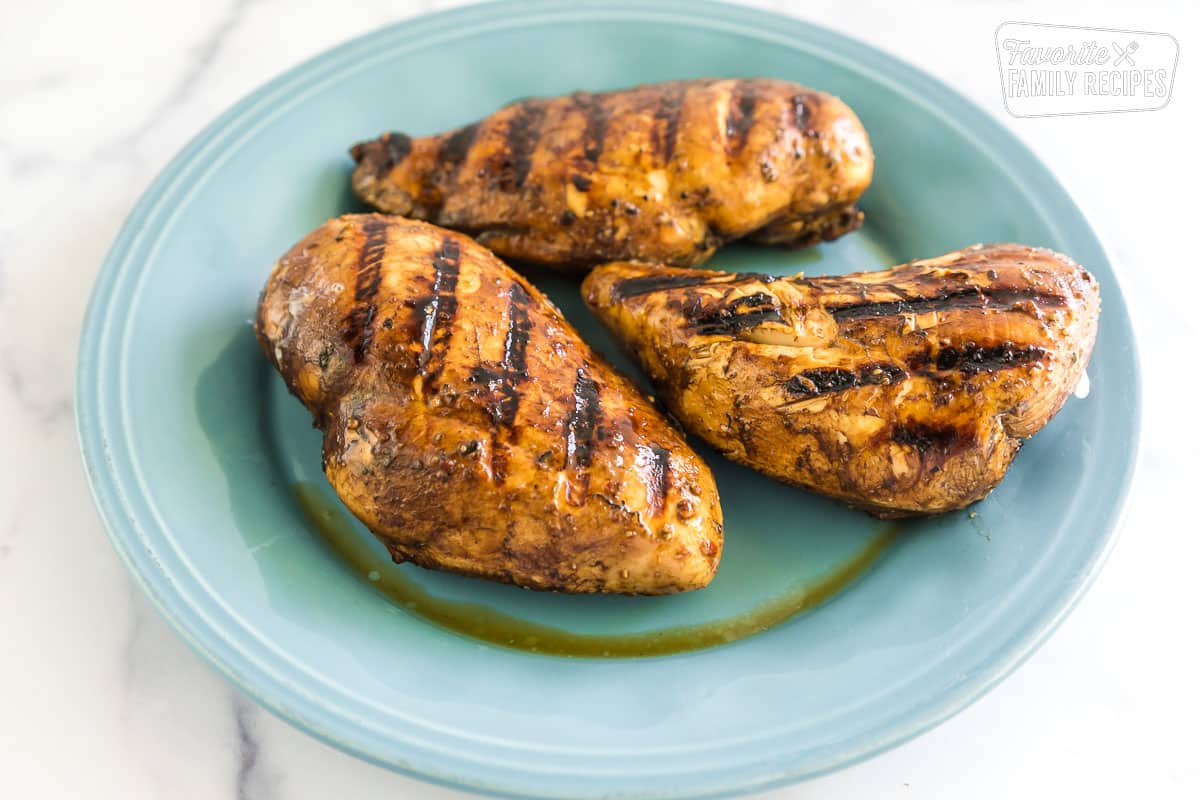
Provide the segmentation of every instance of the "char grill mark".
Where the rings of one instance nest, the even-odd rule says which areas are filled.
[[[752,281],[771,283],[777,279],[772,275],[749,273],[727,274],[716,273],[712,274],[678,274],[650,275],[624,279],[616,283],[612,291],[613,299],[617,301],[665,290],[711,285],[729,286]]]
[[[355,288],[354,303],[345,321],[344,338],[352,348],[355,363],[362,362],[373,338],[374,330],[374,321],[377,311],[375,300],[380,285],[382,260],[387,247],[387,225],[376,218],[371,218],[363,224],[364,239],[359,255],[355,278]]]
[[[391,132],[387,138],[387,145],[388,163],[389,167],[397,165],[405,159],[412,150],[412,138],[406,134],[399,132]]]
[[[810,124],[814,115],[814,111],[817,101],[816,97],[811,92],[794,95],[791,102],[793,122],[794,127],[803,134],[807,135],[812,132]]]
[[[584,156],[591,164],[593,168],[597,165],[604,148],[604,142],[608,120],[608,114],[601,101],[597,96],[580,92],[576,97],[576,104],[582,111],[585,117],[584,138]]]
[[[455,168],[463,162],[477,135],[481,123],[474,123],[458,129],[444,139],[439,147],[437,156],[438,162]]]
[[[742,82],[737,82],[731,93],[725,123],[725,148],[727,153],[731,155],[737,155],[743,150],[747,142],[749,131],[753,127],[756,98],[753,88],[747,86]]]
[[[777,298],[763,291],[740,297],[725,305],[708,311],[692,318],[691,325],[697,335],[733,336],[742,331],[747,330],[768,322],[783,322]]]
[[[1048,355],[1044,348],[1033,345],[1018,346],[1010,341],[996,346],[980,346],[973,343],[967,343],[959,347],[947,347],[940,350],[934,363],[936,370],[941,371],[958,370],[968,374],[997,371],[1041,361]]]
[[[670,471],[669,466],[669,451],[656,444],[649,447],[639,446],[639,450],[646,461],[646,467],[648,474],[644,480],[647,493],[647,507],[651,516],[656,517],[662,513],[669,488]]]
[[[532,327],[529,315],[529,310],[532,300],[527,291],[518,283],[514,283],[509,293],[509,324],[505,340],[502,364],[506,374],[515,378],[527,376],[526,352]]]
[[[505,171],[511,178],[511,185],[502,185],[506,189],[519,189],[524,185],[532,165],[532,158],[541,134],[541,126],[545,113],[544,105],[536,101],[523,101],[509,122],[506,133],[506,150]]]
[[[874,385],[887,385],[899,382],[909,377],[909,373],[897,365],[885,362],[866,364],[854,370],[849,369],[828,367],[807,369],[789,379],[784,385],[786,391],[800,399],[807,399],[863,386]]]
[[[686,88],[681,85],[672,89],[655,108],[653,117],[656,123],[656,134],[653,140],[653,151],[660,156],[660,162],[664,167],[671,163],[676,147],[676,141],[678,134],[679,118],[681,114]]]
[[[460,261],[460,244],[455,238],[445,237],[433,255],[435,271],[432,297],[424,304],[422,331],[422,351],[418,362],[423,376],[436,377],[441,368],[438,362],[444,353],[452,333],[451,325],[457,310],[457,297],[456,293]]]
[[[701,286],[716,282],[722,276],[679,274],[665,274],[663,275],[650,275],[624,279],[616,283],[612,292],[614,300],[618,301],[633,297],[665,290]]]
[[[498,365],[491,361],[491,366],[479,365],[472,370],[469,380],[476,384],[484,384],[487,389],[487,410],[493,422],[503,430],[509,428],[514,424],[522,395],[521,386],[528,377],[527,349],[532,327],[528,311],[533,300],[520,284],[514,283],[509,291],[508,322],[504,340],[504,350]]]
[[[523,187],[532,165],[532,157],[540,136],[540,125],[544,115],[543,106],[532,103],[526,103],[519,114],[511,122],[508,131],[508,139],[513,165],[513,182],[516,188]]]
[[[520,284],[514,283],[509,293],[508,326],[504,342],[504,349],[497,380],[489,387],[494,396],[489,409],[494,422],[505,427],[511,426],[515,420],[521,397],[521,383],[528,377],[526,352],[532,327],[528,311],[532,299]]]
[[[889,385],[907,379],[911,374],[930,375],[936,372],[960,371],[968,376],[1018,367],[1040,361],[1048,355],[1044,348],[1032,345],[1022,346],[1007,342],[996,346],[980,346],[970,343],[957,347],[945,347],[932,359],[927,353],[909,360],[908,367],[911,372],[895,364],[884,362],[868,364],[856,369],[825,367],[804,370],[784,383],[785,391],[799,399],[807,399],[871,385]]]
[[[588,468],[592,462],[592,452],[600,410],[600,404],[598,386],[583,367],[577,369],[573,398],[573,406],[568,419],[566,445],[566,468]]]
[[[444,140],[439,147],[437,157],[444,181],[443,185],[444,193],[449,194],[458,183],[458,174],[476,138],[480,128],[480,123],[474,123],[458,129]]]
[[[896,300],[864,302],[828,306],[824,307],[836,320],[840,321],[975,308],[1011,311],[1025,304],[1043,307],[1062,307],[1067,303],[1062,296],[1045,294],[1029,289],[991,289],[977,287],[968,289],[945,292],[929,297],[906,297]]]

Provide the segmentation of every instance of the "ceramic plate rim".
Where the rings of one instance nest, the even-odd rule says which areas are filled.
[[[162,240],[175,217],[163,199],[189,192],[183,180],[196,165],[211,170],[221,159],[199,163],[198,157],[223,140],[241,141],[267,120],[349,67],[361,68],[372,61],[439,34],[507,22],[510,26],[596,19],[686,21],[718,32],[743,31],[760,37],[767,30],[798,33],[809,42],[817,32],[830,47],[823,55],[838,59],[837,49],[849,48],[872,59],[876,73],[885,72],[896,86],[902,77],[911,91],[968,110],[978,125],[970,134],[990,153],[1005,149],[1040,167],[1099,245],[1114,273],[1113,287],[1106,290],[1106,307],[1118,306],[1129,317],[1112,253],[1053,174],[1016,136],[973,102],[922,71],[867,44],[807,22],[757,9],[712,2],[667,1],[654,4],[585,2],[566,7],[543,0],[518,0],[465,7],[400,21],[331,48],[290,69],[245,97],[203,129],[154,179],[128,217],[104,261],[92,293],[81,334],[75,393],[77,433],[90,489],[111,542],[139,586],[180,637],[233,684],[276,715],[329,744],[373,763],[444,785],[501,795],[557,793],[545,775],[529,774],[523,784],[486,781],[371,750],[337,729],[349,719],[321,703],[219,637],[220,628],[181,595],[158,563],[130,492],[144,491],[135,469],[136,487],[125,484],[116,468],[105,422],[125,409],[108,410],[108,397],[119,397],[120,378],[113,379],[98,370],[113,323],[112,304],[119,287],[146,274],[130,261],[148,232]],[[1134,455],[1119,476],[1120,489],[1107,514],[1106,528],[1082,572],[1056,596],[1054,604],[995,660],[989,669],[896,721],[881,726],[887,734],[815,767],[809,765],[780,773],[760,774],[749,763],[717,785],[679,792],[679,796],[710,796],[766,788],[835,771],[908,741],[965,708],[1008,675],[1048,638],[1088,589],[1113,547],[1127,510],[1130,488],[1141,451],[1142,392],[1140,363],[1130,321],[1129,359],[1132,367],[1130,436]],[[956,119],[944,118],[957,129],[967,129]],[[379,42],[390,44],[369,55]]]

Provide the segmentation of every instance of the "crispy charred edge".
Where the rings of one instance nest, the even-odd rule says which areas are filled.
[[[934,481],[950,463],[970,453],[980,454],[979,428],[975,425],[950,422],[934,422],[911,419],[898,419],[881,429],[871,440],[871,447],[887,447],[890,442],[912,450],[919,458],[920,466],[912,480],[921,482]],[[991,480],[963,488],[951,485],[936,505],[916,507],[875,500],[871,490],[864,486],[843,470],[839,470],[839,488],[820,492],[881,518],[899,518],[925,516],[964,507],[985,496],[996,484],[1004,471]],[[803,478],[811,468],[808,456],[802,453],[796,457],[791,474],[781,477],[785,482],[810,489],[814,486]],[[840,445],[825,437],[817,436],[817,447],[830,459],[841,460]],[[1002,445],[1005,465],[1021,446],[1021,439],[1009,439]]]
[[[406,159],[412,150],[413,139],[405,133],[392,131],[384,134],[376,140],[369,140],[357,143],[351,147],[350,154],[356,163],[369,169],[381,178]]]
[[[460,265],[461,249],[459,241],[451,236],[445,236],[432,255],[435,272],[431,297],[424,305],[422,311],[421,337],[422,349],[418,362],[421,373],[424,377],[434,378],[440,373],[441,361],[451,336],[453,320],[457,312],[457,285]]]
[[[524,185],[532,166],[532,158],[542,133],[541,127],[545,114],[545,105],[543,101],[527,100],[518,103],[515,112],[508,122],[506,133],[506,153],[502,166],[501,188],[508,190],[520,189]]]
[[[912,450],[920,459],[920,467],[913,480],[927,482],[935,480],[950,462],[979,448],[978,431],[974,425],[958,425],[947,422],[930,422],[900,418],[882,429],[872,438],[871,447],[887,447],[890,442]],[[986,495],[995,486],[995,481],[973,487],[968,491],[957,490],[944,496],[945,501],[936,506],[915,508],[874,500],[865,487],[839,469],[839,489],[821,492],[881,518],[895,518],[923,516],[966,506]],[[811,468],[808,455],[800,453],[793,464],[794,472],[781,478],[785,482],[805,488],[814,488],[803,477]],[[841,460],[840,446],[826,437],[817,436],[817,447],[830,459]],[[1009,440],[1009,459],[1020,446],[1020,440]]]
[[[440,557],[429,552],[429,548],[393,539],[385,539],[378,534],[394,563],[410,563],[421,568],[515,586],[532,592],[581,595],[602,593],[615,596],[638,597],[667,596],[702,588],[710,582],[716,566],[703,583],[675,583],[667,581],[635,590],[616,589],[612,583],[613,579],[602,574],[583,580],[573,571],[567,571],[566,566],[572,559],[551,551],[537,561],[537,569],[547,579],[540,581],[532,579],[514,570],[514,563],[497,571],[482,569],[465,564],[448,565]],[[710,538],[701,543],[702,552],[710,558],[719,551]],[[504,556],[512,561],[521,560],[526,568],[529,557],[528,551],[519,554],[510,550]]]
[[[354,303],[345,320],[343,335],[346,342],[352,349],[355,363],[362,363],[374,335],[374,322],[377,311],[376,298],[381,282],[382,261],[387,248],[388,222],[373,215],[364,220],[362,227],[364,237],[355,274],[355,286]]]
[[[888,385],[900,382],[915,374],[927,376],[956,371],[969,376],[1020,367],[1044,361],[1049,355],[1048,349],[1034,345],[1020,345],[1010,342],[989,346],[980,346],[969,342],[958,346],[942,348],[934,357],[925,352],[908,360],[905,366],[889,362],[873,362],[856,368],[822,367],[807,369],[795,375],[783,384],[785,391],[790,395],[802,400],[841,392],[858,387]]]
[[[584,366],[577,370],[573,393],[573,405],[566,425],[566,467],[570,469],[590,467],[597,425],[601,411],[598,385]]]
[[[926,482],[936,480],[947,464],[979,448],[978,431],[974,426],[966,426],[925,422],[910,419],[897,421],[879,433],[877,443],[881,445],[891,442],[915,451],[920,461],[919,480]],[[976,486],[969,491],[958,489],[946,495],[945,501],[940,507],[915,509],[895,506],[871,508],[868,501],[861,504],[865,509],[882,516],[913,516],[964,507],[989,492],[1002,475],[1002,471],[995,479]],[[1010,440],[1009,458],[1020,446],[1020,440]]]
[[[775,276],[753,273],[741,273],[693,272],[672,274],[665,272],[661,274],[653,274],[618,280],[612,285],[611,296],[614,301],[621,301],[634,297],[666,290],[698,287],[709,285],[729,286],[741,283],[756,281],[768,284],[776,280]]]
[[[996,289],[978,286],[960,290],[940,292],[931,296],[903,297],[893,300],[846,303],[825,306],[825,310],[839,322],[851,320],[974,308],[1004,310],[1013,310],[1024,303],[1040,307],[1063,307],[1067,302],[1065,297],[1031,288],[1025,289]]]
[[[940,426],[912,421],[895,423],[887,432],[891,440],[899,444],[914,447],[921,455],[934,454],[946,458],[958,452],[965,451],[974,438],[973,433],[951,425]],[[934,465],[934,475],[940,470],[939,465]]]
[[[527,358],[527,349],[532,329],[529,311],[532,298],[520,283],[514,282],[509,290],[508,323],[504,341],[504,349],[498,368],[490,368],[479,364],[473,371],[469,379],[473,382],[486,384],[489,395],[487,407],[493,423],[504,428],[512,426],[515,421],[521,398],[521,386],[528,377]]]
[[[690,318],[689,325],[696,335],[733,336],[740,332],[751,329],[770,322],[784,323],[779,300],[774,295],[764,292],[756,292],[751,294],[740,296],[727,303],[705,311]]]
[[[825,242],[834,241],[858,229],[863,225],[865,218],[864,212],[852,204],[833,206],[821,213],[819,221],[815,223],[804,233],[787,242],[787,246],[793,248],[802,248]]]
[[[749,240],[762,244],[794,249],[798,249],[837,239],[861,227],[865,218],[864,214],[852,203],[846,202],[831,205],[798,217],[784,220],[781,228],[770,224],[746,235]]]

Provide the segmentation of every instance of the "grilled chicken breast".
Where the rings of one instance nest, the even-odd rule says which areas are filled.
[[[387,547],[396,560],[547,590],[657,594],[703,588],[713,577],[722,548],[721,510],[711,472],[653,406],[585,344],[557,309],[536,289],[472,239],[424,223],[377,215],[352,215],[329,221],[293,247],[274,267],[260,300],[255,328],[263,350],[324,432],[323,462],[326,475],[343,502]]]
[[[958,509],[984,497],[999,482],[1023,440],[1037,432],[1058,411],[1083,374],[1093,346],[1099,310],[1099,288],[1088,272],[1065,256],[1047,250],[1011,244],[981,245],[878,272],[806,279],[679,269],[620,262],[596,268],[582,286],[587,303],[640,360],[670,410],[691,430],[733,460],[784,481],[825,494],[886,518]]]
[[[781,80],[696,80],[649,85],[621,91],[519,101],[474,124],[440,135],[415,139],[399,132],[353,146],[353,189],[366,202],[384,212],[419,218],[469,233],[502,257],[571,270],[622,258],[689,266],[705,261],[721,244],[745,237],[764,243],[800,246],[837,237],[860,226],[862,215],[853,205],[872,179],[873,156],[865,131],[851,110],[837,98]]]

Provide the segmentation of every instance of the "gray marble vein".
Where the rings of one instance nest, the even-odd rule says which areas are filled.
[[[29,418],[37,425],[44,426],[56,423],[71,414],[73,406],[69,396],[64,394],[55,396],[41,397],[31,392],[24,377],[13,359],[0,350],[0,381],[8,391],[9,395]]]
[[[269,800],[276,795],[275,788],[276,782],[264,768],[262,761],[262,746],[257,734],[257,720],[260,714],[259,709],[239,694],[235,693],[232,702],[233,712],[237,734],[237,769],[235,786],[237,800]]]
[[[4,168],[3,172],[8,173],[11,178],[28,178],[33,176],[44,163],[38,158],[25,154],[22,150],[7,140],[0,138],[0,163]],[[0,107],[0,114],[4,109]]]
[[[145,601],[140,595],[140,590],[132,580],[127,583],[126,590],[128,597],[128,625],[119,662],[121,667],[122,683],[126,696],[132,695],[136,689],[143,660],[141,654],[144,644],[145,622]]]
[[[190,99],[230,37],[242,22],[244,13],[257,0],[234,0],[230,9],[211,30],[191,51],[186,67],[177,79],[143,118],[139,125],[118,139],[109,143],[101,149],[100,154],[105,157],[120,157],[125,155],[160,123],[167,114]]]

